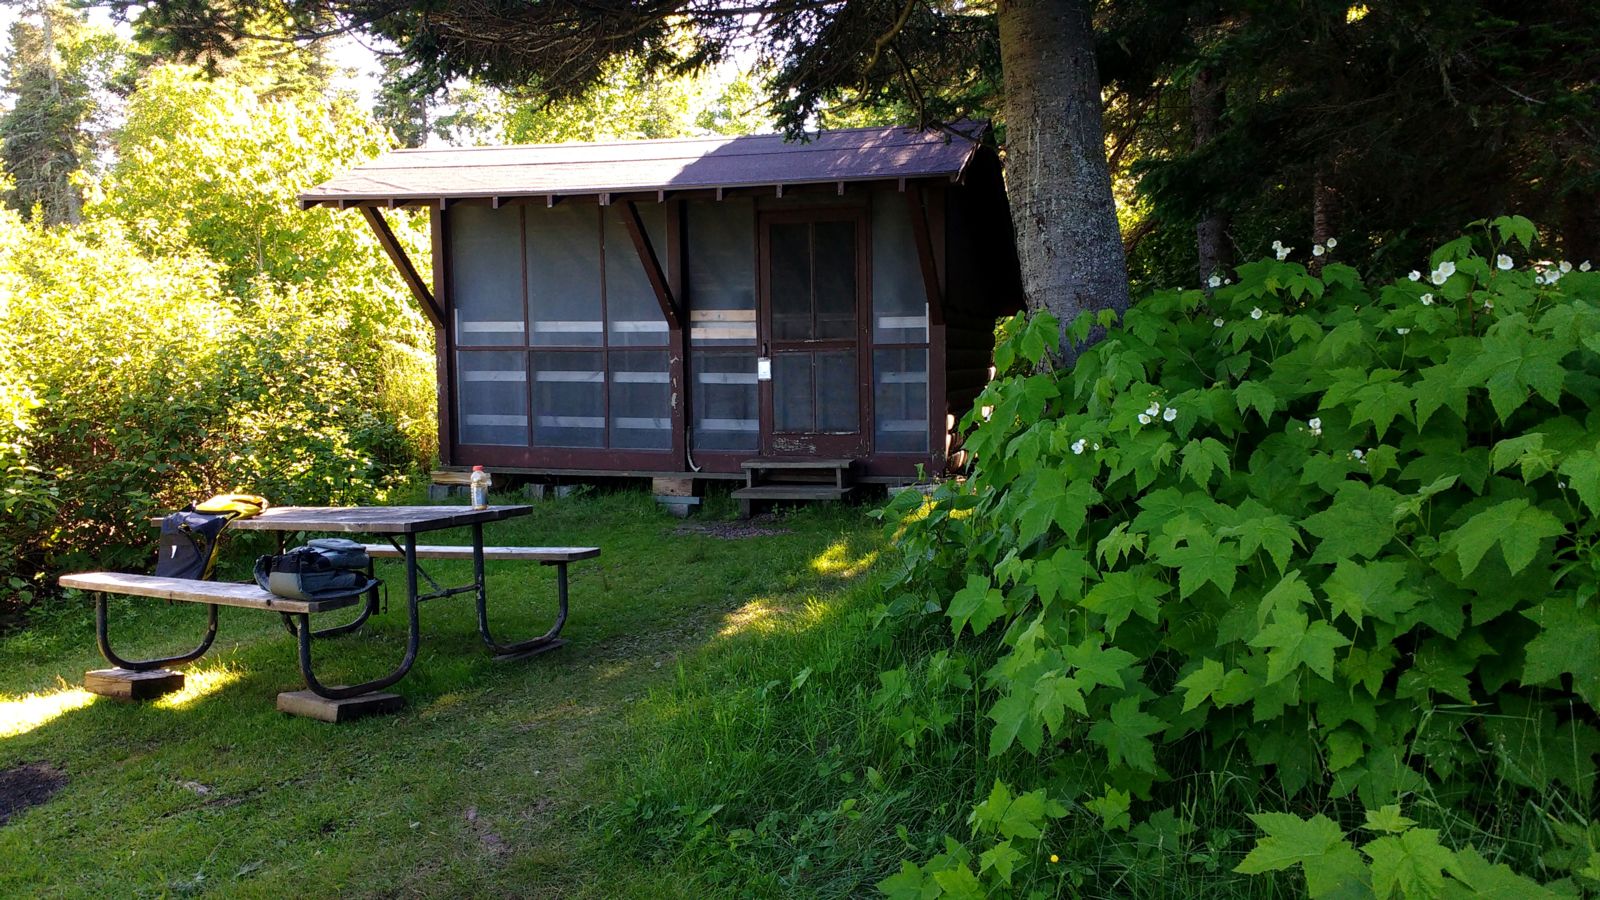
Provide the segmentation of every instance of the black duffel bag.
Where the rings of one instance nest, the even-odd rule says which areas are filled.
[[[255,579],[262,588],[281,597],[302,600],[323,600],[340,599],[359,594],[378,586],[381,582],[368,574],[371,561],[362,544],[347,539],[331,538],[314,540],[279,555],[266,555],[258,558],[255,568]]]

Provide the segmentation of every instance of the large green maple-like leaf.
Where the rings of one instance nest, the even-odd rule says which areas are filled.
[[[1089,562],[1084,551],[1068,547],[1060,547],[1050,556],[1035,560],[1027,579],[1037,592],[1041,602],[1047,606],[1059,598],[1071,601],[1081,597],[1084,583],[1090,572]]]
[[[1369,614],[1385,622],[1394,623],[1397,616],[1414,606],[1420,599],[1416,594],[1400,587],[1400,581],[1405,577],[1405,564],[1385,559],[1362,564],[1352,560],[1341,560],[1322,587],[1332,605],[1334,616],[1342,614],[1358,625]]]
[[[1556,900],[1559,895],[1530,879],[1517,874],[1506,864],[1492,864],[1470,846],[1455,852],[1453,861],[1447,866],[1448,873],[1468,887],[1477,900]]]
[[[1201,667],[1177,682],[1175,686],[1184,690],[1185,694],[1183,712],[1188,712],[1198,706],[1223,686],[1226,672],[1221,663],[1205,657]]]
[[[1312,563],[1326,563],[1352,557],[1365,559],[1377,556],[1395,535],[1393,513],[1402,496],[1388,487],[1370,487],[1357,481],[1344,481],[1339,487],[1332,504],[1326,509],[1302,520],[1300,524],[1304,530],[1320,539],[1312,556]]]
[[[1600,452],[1590,449],[1571,453],[1559,464],[1559,471],[1566,479],[1570,486],[1592,513],[1600,512]]]
[[[1087,479],[1068,481],[1055,477],[1041,477],[1022,497],[1018,507],[1019,543],[1026,545],[1041,537],[1053,523],[1069,536],[1075,536],[1085,525],[1088,508],[1100,499],[1100,495]]]
[[[1108,635],[1114,636],[1116,629],[1134,613],[1153,624],[1158,624],[1161,600],[1170,590],[1169,585],[1151,574],[1148,566],[1139,566],[1132,569],[1110,573],[1083,598],[1082,607],[1106,616],[1104,627]]]
[[[1468,389],[1460,384],[1461,376],[1460,369],[1451,363],[1443,363],[1422,370],[1421,376],[1412,386],[1415,398],[1415,424],[1420,431],[1436,411],[1444,407],[1454,412],[1459,420],[1466,420]]]
[[[1231,471],[1227,448],[1214,438],[1207,437],[1202,440],[1191,440],[1180,452],[1180,476],[1191,478],[1196,484],[1203,488],[1208,484],[1213,473],[1219,471],[1225,476]]]
[[[1463,577],[1475,570],[1490,547],[1498,544],[1510,572],[1514,574],[1527,567],[1536,556],[1543,539],[1565,534],[1566,528],[1555,516],[1520,497],[1499,503],[1475,515],[1454,531],[1445,536],[1446,546],[1455,551],[1460,562]]]
[[[1536,391],[1551,404],[1558,403],[1566,373],[1559,363],[1566,351],[1561,345],[1535,336],[1527,327],[1516,327],[1513,320],[1523,318],[1518,314],[1502,320],[1498,329],[1483,339],[1480,354],[1464,365],[1457,381],[1459,387],[1486,387],[1492,404],[1501,421],[1505,421],[1528,400],[1530,393]]]
[[[1571,674],[1574,690],[1593,707],[1600,707],[1600,606],[1592,604],[1579,608],[1571,596],[1553,598],[1522,614],[1541,626],[1540,634],[1527,644],[1525,665],[1521,682],[1530,686],[1551,680],[1562,674]]]
[[[1367,385],[1357,390],[1353,396],[1355,403],[1351,417],[1351,425],[1366,421],[1372,422],[1377,436],[1380,440],[1396,418],[1411,419],[1414,392],[1409,388],[1393,380],[1400,373],[1390,370],[1372,374]]]
[[[1247,380],[1240,383],[1233,389],[1238,408],[1241,415],[1253,407],[1264,423],[1269,420],[1278,407],[1278,399],[1269,386],[1260,382]]]
[[[1113,703],[1108,717],[1102,718],[1090,729],[1088,737],[1105,748],[1110,762],[1114,765],[1120,762],[1139,770],[1155,774],[1154,746],[1148,737],[1165,729],[1166,723],[1162,720],[1139,710],[1139,698],[1130,696]]]
[[[1259,551],[1264,548],[1280,573],[1284,570],[1292,555],[1295,544],[1303,544],[1300,532],[1288,517],[1280,514],[1269,514],[1254,517],[1217,531],[1220,537],[1238,537],[1241,554],[1247,558]]]
[[[1438,832],[1433,829],[1412,829],[1395,836],[1380,837],[1364,845],[1362,851],[1371,859],[1372,889],[1378,900],[1383,900],[1396,894],[1404,898],[1441,896],[1444,886],[1443,870],[1453,862],[1453,853],[1438,843]]]
[[[1327,680],[1332,681],[1335,649],[1350,645],[1351,641],[1325,620],[1310,621],[1303,612],[1297,610],[1290,612],[1276,612],[1272,623],[1249,642],[1252,647],[1268,648],[1268,667],[1266,683],[1271,684],[1280,680],[1303,666]]]
[[[1320,813],[1305,821],[1289,813],[1261,813],[1250,816],[1265,834],[1235,870],[1245,875],[1284,870],[1300,864],[1306,874],[1308,894],[1313,898],[1337,896],[1359,896],[1365,868],[1359,855],[1347,840],[1337,823]]]
[[[1121,689],[1126,686],[1122,673],[1138,659],[1133,654],[1118,647],[1103,647],[1104,634],[1092,633],[1076,646],[1067,648],[1063,654],[1066,662],[1075,669],[1074,675],[1082,687],[1100,685]]]
[[[1179,599],[1187,598],[1207,582],[1214,583],[1225,595],[1233,590],[1241,561],[1237,545],[1231,542],[1220,541],[1214,534],[1202,529],[1195,529],[1186,533],[1185,545],[1165,549],[1156,559],[1161,565],[1179,570]]]
[[[965,587],[954,595],[947,610],[954,634],[959,637],[964,627],[970,622],[974,635],[980,634],[994,621],[1004,613],[1004,595],[998,588],[994,588],[987,577],[978,575],[968,575]]]

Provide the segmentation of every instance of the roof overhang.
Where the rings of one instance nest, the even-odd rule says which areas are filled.
[[[603,204],[624,200],[665,200],[668,196],[704,195],[717,197],[759,191],[830,187],[844,194],[847,185],[871,182],[961,181],[988,130],[987,122],[961,122],[940,131],[893,127],[821,131],[804,142],[788,142],[776,135],[579,144],[404,150],[390,152],[299,195],[300,206],[435,206],[441,209],[462,201],[486,201],[495,206],[513,203],[553,204],[566,198],[594,198]]]

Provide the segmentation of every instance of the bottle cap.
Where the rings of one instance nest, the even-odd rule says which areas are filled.
[[[471,470],[475,472],[483,471],[483,466],[479,465],[474,465]]]

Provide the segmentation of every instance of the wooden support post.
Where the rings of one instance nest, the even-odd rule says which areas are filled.
[[[679,330],[681,326],[676,301],[642,221],[635,203],[630,200],[623,204],[623,222],[635,247],[638,257],[657,299],[670,331]]]
[[[362,206],[361,213],[375,233],[380,244],[399,272],[403,280],[422,306],[424,312],[436,328],[443,328],[444,315],[437,302],[385,220],[381,211],[372,207]]]

